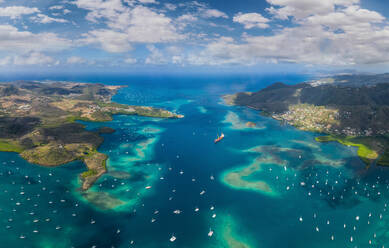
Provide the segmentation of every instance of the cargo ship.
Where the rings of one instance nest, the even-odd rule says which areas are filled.
[[[224,134],[222,132],[220,136],[218,134],[218,136],[214,141],[215,144],[222,140],[224,138]]]

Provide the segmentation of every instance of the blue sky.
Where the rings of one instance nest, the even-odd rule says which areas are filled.
[[[54,71],[123,72],[181,71],[230,72],[270,72],[289,71],[306,72],[315,71],[336,72],[349,70],[378,72],[385,71],[389,64],[389,29],[388,14],[389,4],[382,0],[226,0],[192,1],[133,0],[0,0],[0,72]]]

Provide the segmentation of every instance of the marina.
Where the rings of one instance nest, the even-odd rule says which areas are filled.
[[[112,121],[105,124],[117,131],[111,134],[104,134],[104,142],[98,151],[108,155],[107,172],[86,192],[79,191],[80,182],[77,176],[85,169],[81,162],[74,162],[55,168],[46,168],[30,164],[14,153],[1,153],[0,178],[2,182],[0,209],[0,217],[3,230],[0,234],[2,240],[17,247],[97,247],[168,247],[302,247],[308,245],[316,248],[359,247],[384,247],[388,242],[385,229],[389,219],[388,210],[389,177],[384,167],[373,167],[367,170],[356,154],[355,148],[333,143],[317,143],[314,139],[316,134],[297,130],[289,126],[281,126],[279,122],[259,115],[256,110],[226,106],[220,103],[220,95],[228,92],[221,90],[211,94],[205,90],[210,82],[205,80],[202,88],[198,89],[182,86],[179,101],[176,94],[161,86],[158,96],[150,90],[155,84],[134,84],[119,91],[113,100],[122,103],[134,104],[141,92],[145,103],[165,107],[184,114],[186,118],[174,120],[161,120],[142,117],[116,115]],[[216,130],[222,130],[228,138],[216,146],[212,141]],[[81,122],[90,130],[100,127],[102,123]],[[247,129],[245,125],[249,120],[262,128]],[[233,123],[224,123],[231,111],[240,118],[229,118]],[[205,107],[207,111],[199,111],[198,105]],[[183,136],[190,137],[184,140],[176,138]],[[169,105],[158,105],[166,101]]]

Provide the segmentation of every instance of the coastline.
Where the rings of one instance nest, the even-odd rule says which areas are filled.
[[[368,167],[373,164],[384,166],[389,166],[389,156],[388,151],[385,151],[385,148],[379,143],[380,137],[364,136],[355,136],[341,135],[333,134],[324,130],[318,130],[314,128],[308,127],[301,125],[297,125],[289,120],[282,118],[282,114],[275,115],[268,113],[262,109],[247,105],[242,106],[258,111],[260,111],[259,114],[265,117],[269,117],[280,122],[285,122],[290,125],[299,130],[304,131],[312,132],[318,134],[325,134],[315,138],[315,141],[320,143],[329,142],[337,142],[343,145],[348,146],[356,147],[358,156],[366,165]],[[235,100],[238,94],[223,95],[222,98],[227,105],[232,106],[241,106],[243,105],[236,104]],[[387,141],[381,141],[385,143]]]
[[[0,127],[5,127],[0,136],[0,151],[18,153],[22,158],[31,163],[46,167],[54,167],[78,160],[84,163],[88,170],[79,175],[82,182],[81,189],[86,192],[101,176],[107,172],[106,163],[108,156],[97,151],[104,139],[100,134],[108,134],[116,131],[107,127],[102,127],[96,131],[87,131],[84,126],[76,121],[80,120],[90,122],[104,122],[111,121],[114,115],[135,115],[160,118],[181,118],[185,116],[163,109],[145,106],[134,106],[112,102],[111,98],[116,94],[118,90],[128,86],[121,86],[68,82],[33,82],[35,86],[55,93],[41,94],[30,90],[24,90],[22,81],[21,85],[9,86],[11,84],[2,84],[0,87],[18,87],[15,95],[6,96],[1,100],[0,105],[4,111],[0,117]],[[11,110],[15,107],[11,104],[21,98],[28,102],[20,106],[15,103],[17,113]],[[13,134],[14,128],[20,132]],[[62,93],[56,93],[59,89]],[[27,82],[26,86],[32,84]],[[41,101],[45,103],[40,106]],[[47,110],[55,109],[51,112]]]

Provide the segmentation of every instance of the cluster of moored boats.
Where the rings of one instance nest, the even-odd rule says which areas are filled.
[[[359,179],[346,177],[342,171],[333,169],[320,172],[313,169],[311,171],[305,170],[305,175],[298,174],[287,166],[282,166],[280,170],[274,170],[270,166],[266,172],[271,174],[277,183],[279,191],[283,194],[303,188],[303,192],[308,199],[316,200],[320,199],[335,207],[352,198],[356,200],[363,199],[368,199],[373,201],[377,201],[389,193],[389,181],[377,176],[373,182],[362,181]],[[387,204],[385,200],[381,207],[374,209],[367,209],[361,210],[351,219],[340,220],[313,210],[312,214],[298,214],[296,222],[302,225],[309,223],[313,233],[329,233],[328,238],[332,241],[340,239],[344,239],[344,233],[340,234],[333,231],[340,228],[346,230],[348,242],[355,244],[361,244],[359,237],[359,231],[364,230],[363,225],[369,225],[378,223],[383,224],[387,223],[384,215],[387,210]],[[4,220],[7,222],[6,229],[12,229],[16,214],[26,203],[30,204],[32,209],[38,209],[44,203],[37,201],[45,191],[45,198],[49,199],[54,192],[49,190],[44,186],[40,188],[42,192],[30,196],[27,186],[21,185],[20,192],[16,195],[10,196],[10,203],[12,203],[11,216]],[[14,175],[23,179],[27,185],[36,184],[42,184],[44,180],[40,175],[31,176],[14,173],[20,169],[15,166],[12,170],[0,172],[0,177],[5,176],[10,177]],[[38,228],[38,223],[45,222],[53,222],[56,219],[45,216],[37,217],[35,211],[31,210],[26,212],[25,214],[33,217],[28,225],[33,225],[32,233],[37,234],[41,232]],[[377,247],[384,247],[383,244],[379,246],[381,237],[375,231],[366,242],[366,246],[374,245]],[[47,200],[47,206],[55,206],[56,203],[63,204],[67,203],[66,198],[63,199]],[[180,209],[172,209],[173,215],[179,215],[187,211]],[[169,239],[170,242],[175,242],[180,235],[172,234]],[[154,215],[151,219],[151,223],[156,222],[159,211],[155,210]],[[211,237],[214,235],[214,231],[210,227],[208,233],[204,231],[204,235]],[[213,205],[209,207],[212,212],[211,218],[216,218],[215,208]],[[115,179],[112,188],[125,183]],[[52,223],[54,229],[60,231],[64,227]],[[19,239],[25,239],[29,236],[27,232],[19,235]],[[224,137],[223,133],[215,139],[215,143],[220,142]],[[206,189],[202,189],[197,193],[201,196],[207,194]],[[9,192],[4,187],[2,197],[6,196]],[[177,175],[184,175],[184,170],[177,170]],[[190,211],[199,212],[200,208],[196,206]],[[58,213],[58,209],[50,209],[51,213],[55,214]],[[71,217],[78,217],[77,212],[72,212]],[[90,224],[96,224],[96,220],[90,218]],[[122,232],[118,228],[115,233],[119,236]],[[145,189],[150,190],[153,185],[146,185]],[[50,172],[46,175],[53,178],[54,174]],[[60,179],[56,179],[52,182],[60,183]],[[196,181],[196,178],[191,178],[192,183]],[[214,176],[212,174],[209,179],[214,180]],[[78,207],[78,203],[74,203],[74,207]],[[133,239],[129,244],[134,244]],[[12,185],[17,184],[13,180]],[[161,181],[166,178],[160,177]],[[301,154],[298,159],[302,159]],[[169,167],[169,172],[173,169]],[[173,198],[169,196],[169,201]],[[0,212],[5,212],[1,208]],[[102,183],[98,186],[102,187]]]

